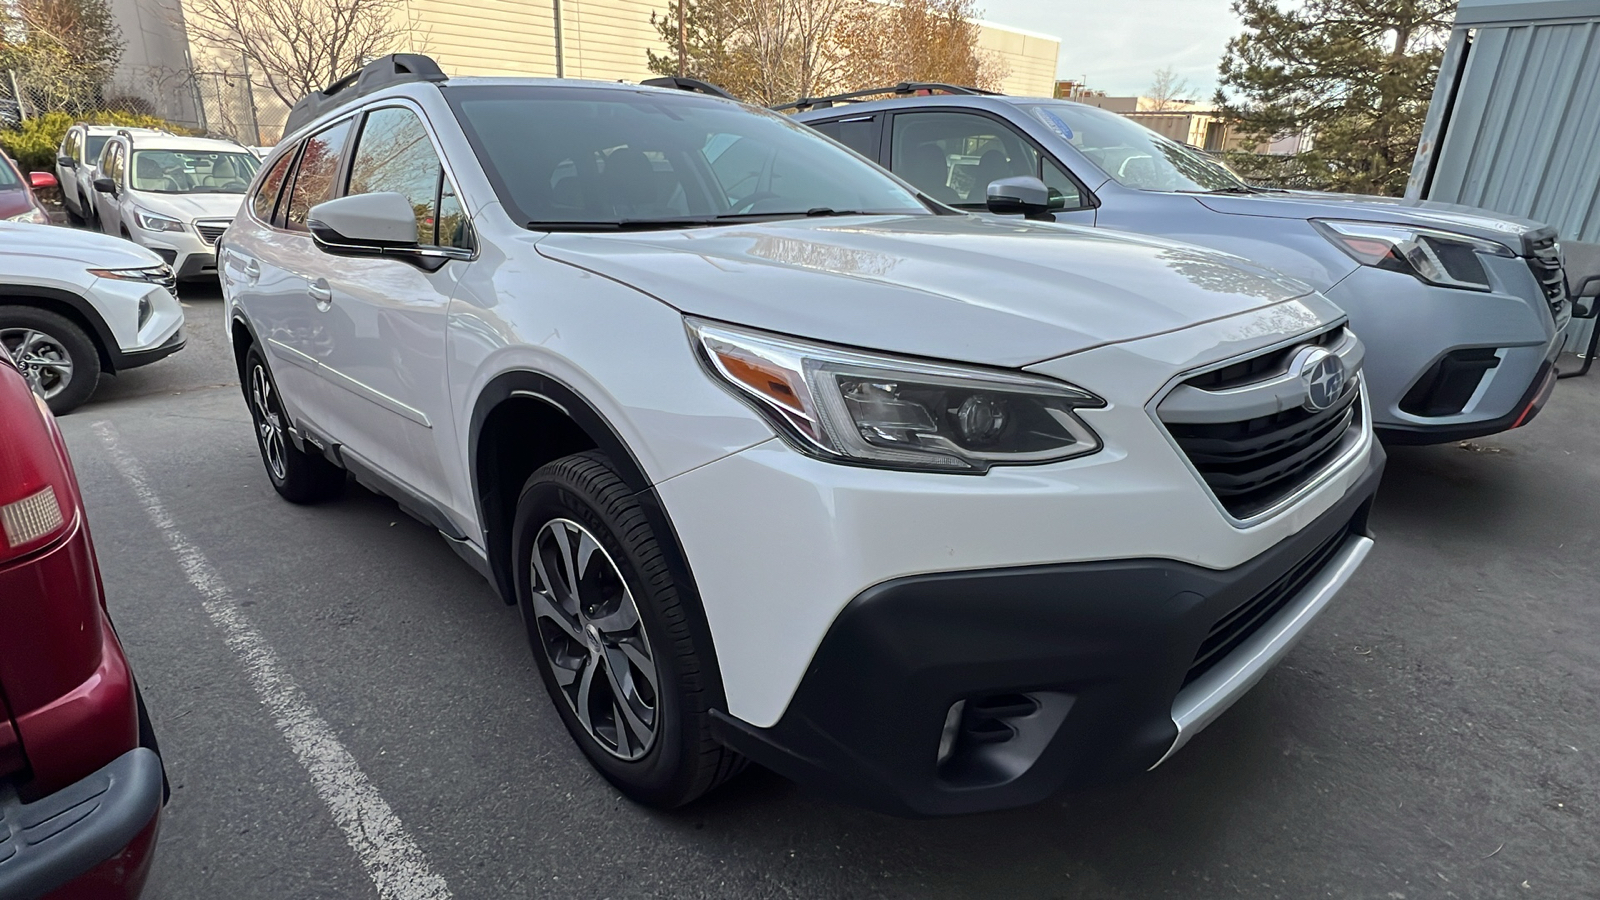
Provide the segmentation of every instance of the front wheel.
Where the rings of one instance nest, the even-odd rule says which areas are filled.
[[[260,452],[272,485],[282,497],[296,504],[309,504],[334,498],[342,492],[345,481],[344,471],[319,454],[303,452],[296,447],[289,433],[289,421],[264,356],[258,346],[252,345],[246,355],[244,370],[245,381],[244,388]]]
[[[631,799],[658,808],[673,808],[692,801],[741,770],[744,760],[712,737],[708,688],[715,669],[709,648],[700,646],[688,624],[684,597],[663,560],[661,550],[639,504],[603,454],[592,451],[564,458],[538,469],[525,484],[518,501],[513,531],[516,591],[536,660],[548,692],[572,737],[598,771]]]
[[[36,393],[45,400],[53,414],[62,415],[76,408],[88,399],[96,388],[101,369],[99,354],[94,342],[76,323],[54,312],[25,306],[0,306],[0,341]]]

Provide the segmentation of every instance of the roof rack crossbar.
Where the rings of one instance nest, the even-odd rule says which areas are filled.
[[[966,95],[999,96],[999,92],[972,87],[935,82],[902,82],[896,85],[868,89],[816,98],[803,97],[792,103],[771,107],[775,112],[793,110],[802,112],[817,108],[829,108],[839,103],[859,102],[865,98],[889,94],[907,96],[925,92],[931,93],[937,91],[949,94]]]
[[[286,136],[318,117],[377,90],[399,84],[418,82],[443,82],[448,78],[434,60],[427,56],[419,54],[399,53],[382,57],[339,79],[321,91],[310,93],[295,103],[288,116],[284,130]]]
[[[678,76],[665,76],[645,80],[640,84],[647,86],[675,89],[705,94],[731,100],[739,99],[726,90],[714,84],[696,79]]]

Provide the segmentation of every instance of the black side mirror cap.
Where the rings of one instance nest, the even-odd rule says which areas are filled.
[[[56,160],[58,166],[69,169],[75,169],[78,162],[71,157],[66,155],[59,155]]]
[[[116,183],[109,177],[102,176],[94,179],[93,184],[93,188],[98,192],[109,194],[116,194]]]
[[[1066,209],[1066,199],[1060,192],[1047,187],[1040,179],[1030,176],[1015,176],[996,180],[988,185],[986,191],[986,205],[989,212],[1000,215],[1022,215],[1029,219],[1053,221],[1052,212]]]

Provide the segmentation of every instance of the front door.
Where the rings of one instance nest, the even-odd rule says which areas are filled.
[[[331,410],[339,441],[371,468],[442,506],[448,506],[443,460],[453,457],[455,437],[446,384],[446,313],[457,281],[469,261],[441,256],[418,259],[322,256],[318,269],[326,276],[313,281],[312,289],[327,294],[324,318],[330,342],[322,374],[343,397]],[[469,247],[469,230],[457,195],[419,113],[409,106],[395,105],[368,111],[356,139],[346,195],[395,191],[408,199],[416,215],[419,247],[448,254]]]

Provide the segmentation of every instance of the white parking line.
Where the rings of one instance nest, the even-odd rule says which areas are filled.
[[[91,426],[107,448],[115,466],[142,503],[152,523],[163,534],[191,584],[200,592],[204,609],[237,656],[257,694],[272,715],[278,727],[384,900],[448,900],[452,896],[443,878],[431,870],[424,855],[390,807],[278,659],[271,646],[240,611],[224,582],[202,552],[187,540],[149,484],[141,463],[120,446],[116,430],[109,422],[99,421]]]

